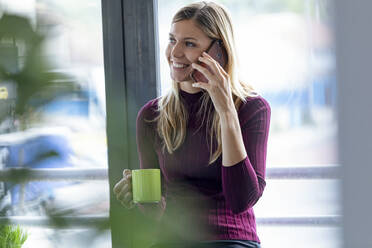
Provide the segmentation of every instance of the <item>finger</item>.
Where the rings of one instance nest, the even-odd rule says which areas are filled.
[[[201,72],[208,80],[208,81],[212,81],[213,80],[213,76],[211,72],[206,68],[198,64],[194,63],[192,63],[192,67],[197,70]]]
[[[123,199],[124,201],[124,198],[125,194],[123,193],[118,193],[120,194],[116,194],[116,199],[121,202]]]
[[[209,53],[203,52],[202,55],[210,59],[215,62],[216,67],[220,70],[220,72],[224,74],[224,75],[228,75],[228,74],[225,70],[221,65],[220,63],[219,63],[208,54]]]
[[[120,192],[117,194],[117,198],[118,200],[122,200],[124,199],[126,194],[128,193],[126,192],[131,192],[132,190],[132,188],[130,184],[125,184],[122,188]]]
[[[203,52],[202,55],[205,56],[201,58],[205,58],[210,61],[215,65],[215,69],[219,72],[220,75],[227,76],[228,74],[221,65],[220,63],[219,63],[208,54],[209,53]],[[202,61],[204,62],[203,59]]]
[[[133,201],[128,202],[130,203],[121,202],[122,207],[123,206],[127,209],[132,209],[135,205]]]
[[[205,57],[201,56],[197,59],[202,62],[206,64],[210,67],[214,74],[220,74],[219,70],[217,66],[218,62],[216,61],[211,57]]]
[[[120,201],[124,200],[126,192],[123,191],[117,194],[116,195],[117,200]]]
[[[131,200],[132,201],[133,200],[132,193],[131,192],[127,192],[124,196],[123,200],[121,201],[125,203],[125,204],[129,204]]]
[[[127,175],[125,179],[126,179],[128,183],[131,183],[132,181],[132,175],[130,174],[128,175]]]
[[[115,194],[118,194],[122,189],[124,185],[128,180],[125,178],[121,179],[114,187],[113,190]]]
[[[226,78],[230,76],[229,75],[221,65],[222,64],[217,63],[217,67],[222,75]]]
[[[194,87],[203,89],[208,91],[210,86],[208,83],[200,82],[195,82],[197,83],[193,83],[192,86]]]
[[[123,177],[128,177],[126,176],[131,175],[131,170],[127,169],[124,169],[123,172]]]

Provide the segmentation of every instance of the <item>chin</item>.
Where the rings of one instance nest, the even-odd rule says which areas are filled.
[[[192,81],[192,78],[190,76],[184,77],[179,77],[175,78],[175,77],[171,75],[172,80],[173,80],[178,83],[186,81]]]

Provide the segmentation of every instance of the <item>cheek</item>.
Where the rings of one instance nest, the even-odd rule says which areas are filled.
[[[199,55],[200,57],[202,52],[203,51],[198,52],[200,51],[194,51],[186,55],[188,60],[191,62],[196,62],[194,63],[198,62]]]

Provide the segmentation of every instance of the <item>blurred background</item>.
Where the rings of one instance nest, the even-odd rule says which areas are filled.
[[[252,85],[271,104],[272,116],[268,147],[267,168],[338,168],[337,139],[337,88],[335,64],[332,4],[331,0],[215,0],[227,7],[232,16],[240,64],[240,77]],[[34,96],[29,102],[24,115],[20,115],[16,110],[19,89],[15,81],[2,77],[0,83],[0,169],[16,167],[39,168],[107,169],[106,117],[101,4],[99,0],[62,1],[52,0],[0,0],[0,12],[27,18],[33,30],[45,35],[40,56],[48,61],[47,72],[57,75],[53,80],[53,89],[58,89],[65,85],[72,85],[67,92],[42,105],[38,103],[49,95]],[[312,169],[304,177],[290,178],[283,171],[282,178],[268,179],[264,195],[254,208],[258,222],[258,233],[264,248],[287,247],[305,248],[309,247],[328,248],[341,247],[340,227],[331,223],[313,225],[322,217],[341,216],[339,180],[332,177],[320,179],[311,177]],[[108,181],[89,178],[85,180],[30,182],[22,184],[0,183],[1,211],[5,216],[44,216],[50,214],[68,214],[74,216],[107,216],[109,212],[109,190]],[[111,238],[109,229],[97,235],[93,228],[56,229],[24,225],[29,234],[23,247],[111,247]],[[157,0],[158,22],[160,84],[161,94],[166,92],[170,85],[169,69],[165,56],[172,16],[181,6],[195,1],[181,0]],[[15,34],[0,38],[0,54],[6,54],[0,62],[10,72],[17,73],[23,70],[28,49],[23,40]],[[283,225],[277,223],[265,224],[265,219],[282,218],[306,218],[305,224],[288,223]],[[53,152],[59,155],[40,159],[40,154]]]
[[[22,82],[15,76],[7,79],[2,77],[0,83],[0,169],[19,167],[37,169],[55,168],[62,169],[108,169],[107,156],[105,90],[103,63],[103,50],[101,5],[100,1],[85,0],[81,1],[33,0],[0,0],[0,15],[5,23],[5,14],[19,17],[28,22],[34,32],[44,37],[37,54],[30,54],[32,42],[25,40],[21,33],[26,23],[18,21],[3,24],[0,45],[0,63],[10,73],[27,75]],[[53,181],[49,180],[30,182],[19,185],[9,182],[1,183],[0,198],[0,211],[6,216],[43,216],[67,214],[71,216],[107,216],[109,209],[109,194],[107,176],[105,180],[79,180]],[[23,226],[29,235],[23,247],[110,247],[110,232],[106,231],[99,235],[92,229],[81,227],[70,229],[57,229],[41,227],[36,223]],[[57,75],[52,78],[45,78],[51,84],[43,94],[32,94],[24,112],[18,113],[16,103],[23,95],[19,89],[24,85],[33,83],[30,79],[36,75],[35,67],[27,66],[32,55],[36,58],[34,63],[46,62],[42,73]],[[51,92],[61,91],[67,85],[71,86],[64,93],[51,96]],[[41,157],[51,153],[58,154],[54,156]]]

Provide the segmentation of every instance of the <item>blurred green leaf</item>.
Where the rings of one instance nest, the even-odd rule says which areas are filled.
[[[19,226],[15,227],[8,225],[2,225],[4,226],[0,226],[0,248],[21,248],[22,246],[25,242],[27,240],[28,234],[24,231]]]
[[[40,33],[34,30],[27,18],[8,14],[4,14],[0,20],[0,45],[2,39],[11,39],[17,42],[21,42],[25,44],[25,60],[21,68],[15,71],[11,70],[4,65],[0,65],[0,81],[8,81],[16,84],[16,95],[15,113],[16,117],[30,114],[34,110],[30,108],[30,101],[33,100],[33,108],[37,108],[48,103],[61,96],[72,92],[76,85],[74,80],[70,77],[64,74],[51,72],[50,62],[44,54],[43,49],[43,45],[46,35]],[[12,58],[4,58],[5,54],[1,54],[2,60],[9,60]]]

